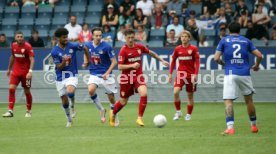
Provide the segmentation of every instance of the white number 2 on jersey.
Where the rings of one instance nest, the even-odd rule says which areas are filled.
[[[235,50],[233,53],[233,58],[241,58],[241,53],[237,53],[239,52],[241,48],[240,44],[233,44],[232,46]]]

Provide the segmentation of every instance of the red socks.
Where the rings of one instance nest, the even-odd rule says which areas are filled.
[[[144,112],[147,105],[147,96],[141,96],[140,99],[139,107],[139,111],[138,115],[139,117],[143,117]]]
[[[113,113],[115,115],[125,106],[121,104],[120,101],[117,101],[114,106]]]
[[[32,94],[31,93],[27,93],[26,95],[25,93],[26,99],[26,106],[28,111],[31,111],[32,105]]]
[[[187,108],[187,113],[191,115],[193,110],[193,105],[189,105],[188,103]]]
[[[175,101],[174,104],[177,111],[180,111],[181,109],[181,104],[180,99],[179,101]]]
[[[15,89],[9,89],[9,105],[8,106],[9,110],[13,111],[15,102]]]

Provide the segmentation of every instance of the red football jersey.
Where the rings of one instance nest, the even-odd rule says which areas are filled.
[[[123,46],[120,51],[118,59],[118,64],[132,64],[136,62],[138,62],[140,65],[140,67],[132,74],[137,75],[144,73],[142,71],[142,54],[145,53],[149,54],[149,49],[144,46],[140,44],[134,44],[134,47],[130,48],[126,45]],[[124,70],[123,69],[122,74],[130,74],[130,70],[131,71],[136,69],[130,69],[126,70]]]
[[[200,59],[198,49],[196,46],[189,44],[188,47],[184,47],[181,45],[177,46],[174,51],[172,56],[172,60],[170,68],[170,73],[171,75],[173,71],[175,66],[176,61],[178,58],[179,62],[178,73],[182,71],[187,73],[187,77],[190,77],[192,73],[193,74],[198,74],[200,63]]]
[[[14,62],[12,70],[12,73],[15,75],[19,75],[28,73],[28,72],[30,68],[30,61],[29,57],[34,57],[34,53],[32,47],[28,42],[25,42],[21,45],[20,46],[17,42],[13,42],[15,43],[12,43],[12,54],[14,57]]]

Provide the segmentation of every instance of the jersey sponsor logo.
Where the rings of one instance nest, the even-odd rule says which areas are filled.
[[[91,61],[94,65],[98,65],[101,64],[101,59],[99,55],[92,55],[91,57]]]
[[[14,54],[15,57],[20,58],[25,58],[25,54]]]
[[[230,39],[228,38],[227,37],[226,42],[230,42]]]
[[[188,54],[191,55],[192,54],[192,50],[188,50]]]
[[[142,53],[140,49],[137,50],[137,51],[140,55]]]
[[[141,59],[141,57],[136,57],[132,58],[128,58],[129,63],[130,62],[134,62],[142,60]]]
[[[179,56],[179,60],[192,60],[192,56]]]
[[[25,49],[21,49],[21,53],[24,53],[25,51]]]

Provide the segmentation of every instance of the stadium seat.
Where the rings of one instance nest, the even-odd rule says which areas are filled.
[[[55,8],[54,17],[66,18],[66,20],[69,16],[69,6],[56,6]]]
[[[39,32],[39,36],[43,39],[45,47],[47,44],[47,43],[50,39],[49,38],[48,31],[46,30],[38,30]]]
[[[268,42],[268,46],[271,47],[276,47],[276,40],[269,40]]]
[[[190,11],[191,10],[193,10],[197,13],[195,14],[202,14],[202,3],[196,4],[189,3],[188,7]]]
[[[87,4],[87,0],[75,0],[71,1],[73,2],[72,6],[86,6]]]
[[[197,46],[197,41],[196,40],[192,40],[191,39],[190,44]]]
[[[20,12],[19,7],[5,7],[5,16],[4,14],[5,18],[11,18],[18,19],[19,17]]]
[[[2,32],[6,35],[6,37],[8,42],[12,42],[14,39],[14,34],[15,30],[6,30]]]
[[[163,41],[165,38],[165,30],[163,29],[154,29],[150,31],[150,40],[158,40]]]
[[[247,31],[247,28],[241,28],[240,31],[240,35],[241,35],[245,36]]]
[[[208,37],[211,36],[212,37],[216,35],[216,31],[213,29],[203,29],[202,32],[202,34]]]
[[[6,0],[1,0],[0,3],[0,7],[4,7],[6,4]]]
[[[51,23],[50,18],[37,18],[35,21],[35,28],[39,30],[49,30],[50,28]]]
[[[52,28],[50,29],[55,29],[59,27],[64,27],[67,23],[67,18],[63,18],[57,17],[59,18],[53,18],[52,23]]]
[[[85,22],[90,25],[99,26],[100,20],[100,16],[89,16],[85,18]]]
[[[252,40],[252,43],[256,46],[261,47],[266,46],[265,41],[263,40]]]
[[[23,18],[19,19],[18,25],[18,29],[27,30],[32,30],[33,29],[34,21],[33,19],[27,18]]]
[[[12,18],[4,18],[2,21],[2,30],[13,30],[14,31],[17,27],[17,20]]]
[[[276,16],[272,16],[271,19],[271,23],[274,23],[275,25],[276,21]]]
[[[38,8],[38,18],[43,18],[47,17],[48,18],[52,18],[52,16],[53,8],[50,6],[42,6]]]
[[[151,47],[164,47],[163,41],[157,40],[151,40],[148,42],[148,46]]]
[[[17,30],[23,32],[25,39],[26,40],[28,40],[31,36],[31,34],[32,30],[23,29],[19,29]]]
[[[25,6],[27,7],[22,7],[21,12],[21,18],[27,18],[34,19],[36,16],[36,7],[34,6]]]
[[[91,12],[101,12],[102,10],[102,6],[104,5],[100,4],[92,4],[94,5],[89,5],[88,8],[88,10],[86,11]]]
[[[76,6],[72,6],[71,9],[71,15],[74,15],[79,18],[80,17],[86,16],[85,15],[86,10],[85,7],[78,5]]]
[[[208,42],[208,47],[213,47],[214,46],[214,42],[215,41],[211,40],[206,41]]]
[[[57,5],[60,6],[70,6],[71,4],[71,0],[59,0]]]

